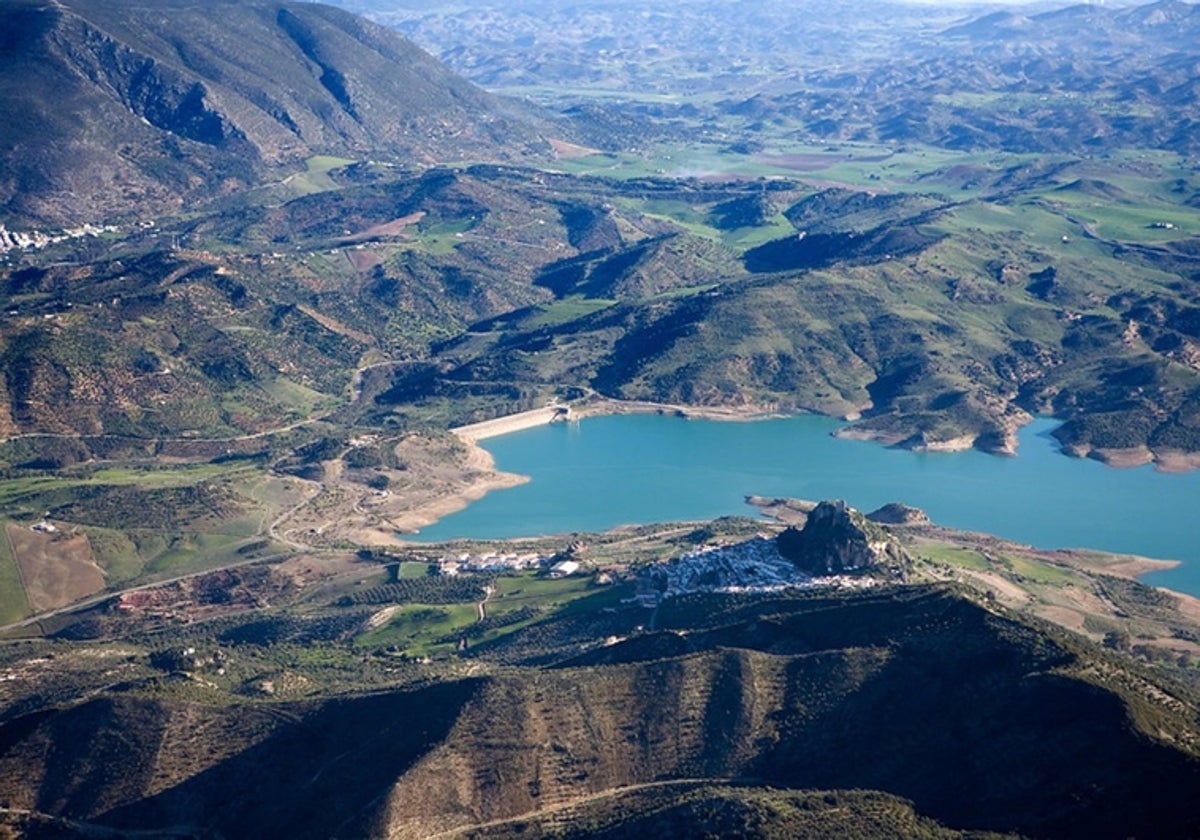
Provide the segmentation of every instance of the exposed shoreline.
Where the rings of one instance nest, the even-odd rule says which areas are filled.
[[[541,409],[477,423],[451,430],[463,446],[461,459],[449,478],[452,489],[426,498],[414,506],[402,511],[388,512],[387,521],[392,533],[419,534],[420,529],[434,524],[445,517],[460,511],[494,490],[507,489],[528,482],[530,476],[498,471],[492,454],[478,444],[479,440],[548,423],[550,418],[544,414],[551,409]]]
[[[1119,469],[1134,468],[1152,464],[1157,471],[1167,473],[1186,473],[1200,468],[1200,453],[1173,449],[1155,450],[1147,446],[1120,448],[1084,448],[1080,447],[1064,448],[1065,453],[1078,457],[1084,457],[1099,461],[1109,467]]]
[[[584,404],[574,410],[574,416],[580,417],[635,414],[645,414],[668,415],[688,419],[703,419],[730,422],[748,422],[785,417],[790,414],[770,408],[756,406],[724,407],[691,406],[643,401],[626,401],[602,398]]]
[[[474,450],[486,454],[482,448],[475,447],[468,456],[481,470],[460,489],[452,493],[432,499],[402,513],[390,514],[387,518],[393,532],[402,532],[418,536],[421,529],[431,526],[446,517],[464,509],[472,503],[481,499],[493,490],[507,489],[528,482],[530,477],[518,474],[495,471],[493,461],[486,467],[475,457]]]

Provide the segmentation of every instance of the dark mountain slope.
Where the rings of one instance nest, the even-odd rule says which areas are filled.
[[[420,162],[465,158],[506,159],[542,145],[532,117],[457,77],[400,35],[335,8],[306,3],[256,2],[199,3],[176,0],[151,5],[85,0],[57,3],[21,0],[0,5],[0,109],[9,116],[0,127],[0,217],[55,223],[93,221],[133,211],[143,214],[177,206],[182,200],[230,191],[256,182],[278,165],[294,164],[315,153],[360,157],[371,153]]]
[[[9,800],[11,806],[128,828],[175,828],[184,836],[222,836],[365,837],[374,804],[419,756],[447,735],[447,728],[478,685],[472,681],[458,681],[417,691],[291,705],[224,709],[186,703],[118,697],[92,700],[53,716],[17,720],[0,735],[0,742],[10,748],[14,739],[30,763],[16,774],[38,782]],[[4,768],[4,778],[14,778],[12,765]]]
[[[597,628],[634,617],[572,616],[535,624],[475,653],[513,664],[484,678],[358,697],[215,707],[117,694],[13,719],[0,726],[0,796],[12,807],[124,828],[188,827],[192,835],[424,837],[498,820],[541,819],[624,791],[630,809],[605,813],[605,826],[634,825],[660,807],[678,808],[685,783],[736,781],[762,790],[875,789],[911,800],[917,813],[957,829],[1013,831],[1040,837],[1189,836],[1198,828],[1189,797],[1200,782],[1200,764],[1190,752],[1196,736],[1194,700],[1181,689],[1160,685],[1085,643],[996,614],[946,589],[915,587],[848,596],[696,597],[669,601],[659,609],[658,631],[595,649]],[[582,644],[594,650],[554,668],[520,667],[520,649],[569,658]],[[748,834],[765,837],[777,823],[769,808],[753,807],[763,822]],[[708,825],[705,806],[684,810],[694,831]],[[672,638],[676,652],[647,654],[654,637]],[[864,816],[850,798],[846,826]],[[872,809],[887,799],[867,796],[859,805]]]
[[[700,826],[713,837],[752,837],[767,840],[792,840],[796,838],[857,838],[947,840],[958,838],[993,840],[1006,835],[954,831],[916,813],[909,801],[872,791],[792,791],[728,785],[683,784],[620,792],[551,814],[538,814],[489,827],[486,836],[494,838],[587,838],[591,840],[641,840],[647,836],[692,837]]]

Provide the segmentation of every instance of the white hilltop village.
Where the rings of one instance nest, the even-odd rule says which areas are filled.
[[[848,573],[816,576],[805,573],[780,553],[775,538],[760,534],[751,539],[731,544],[711,544],[698,547],[677,557],[630,570],[638,583],[636,600],[645,607],[652,607],[669,598],[700,592],[730,593],[763,592],[803,589],[866,589],[879,585],[877,576],[859,574],[859,569],[850,569]],[[598,570],[585,563],[558,555],[485,552],[481,554],[450,554],[431,560],[442,576],[539,570],[553,578],[596,573],[598,582],[611,583],[614,576],[612,567]]]
[[[874,577],[851,574],[811,576],[798,569],[794,563],[781,555],[775,539],[761,534],[746,541],[728,545],[708,545],[697,548],[679,557],[642,568],[639,577],[639,599],[645,606],[653,606],[664,599],[699,592],[766,592],[796,589],[836,588],[840,589],[871,588],[879,583]]]
[[[643,565],[598,567],[582,558],[583,543],[573,543],[563,551],[552,554],[495,552],[450,554],[426,561],[436,565],[443,576],[536,570],[555,578],[579,574],[595,575],[596,583],[607,584],[619,579],[636,582],[636,596],[631,599],[650,609],[669,598],[699,592],[720,593],[770,592],[791,589],[868,589],[890,579],[904,580],[906,559],[903,551],[880,529],[842,501],[825,501],[810,507],[802,530],[791,526],[778,536],[759,533],[752,538],[732,543],[709,543],[667,560]]]

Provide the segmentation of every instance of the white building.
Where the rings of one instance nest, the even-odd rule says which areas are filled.
[[[578,572],[581,568],[580,563],[572,560],[563,560],[550,567],[550,577],[564,577]]]

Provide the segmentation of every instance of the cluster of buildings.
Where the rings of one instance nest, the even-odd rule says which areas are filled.
[[[761,535],[734,544],[701,546],[668,561],[650,564],[636,570],[637,594],[633,601],[651,609],[667,598],[698,592],[768,592],[789,589],[860,589],[875,586],[879,582],[876,576],[856,574],[809,575],[780,554],[775,538]],[[595,571],[597,583],[610,584],[632,571],[619,567],[592,569],[567,554],[509,553],[488,552],[481,554],[461,553],[428,560],[444,576],[486,572],[541,571],[553,578]]]
[[[799,570],[794,563],[780,555],[774,538],[759,535],[749,540],[733,544],[703,546],[671,560],[646,567],[639,577],[638,600],[643,606],[652,607],[662,600],[679,595],[697,592],[764,592],[789,589],[842,588],[866,588],[876,584],[875,578],[853,575],[840,575],[813,577]]]
[[[552,557],[535,553],[515,554],[489,553],[474,555],[467,553],[446,556],[434,561],[442,575],[453,576],[464,573],[518,571],[540,569],[550,566],[552,575],[554,570],[565,563],[572,564],[573,568],[563,574],[571,574],[579,570],[579,564],[572,561],[563,561],[551,566]]]
[[[4,225],[0,223],[0,255],[14,250],[37,249],[53,244],[85,236],[97,236],[103,233],[117,233],[117,228],[111,225],[101,226],[87,224],[50,233],[39,231],[8,231]]]

